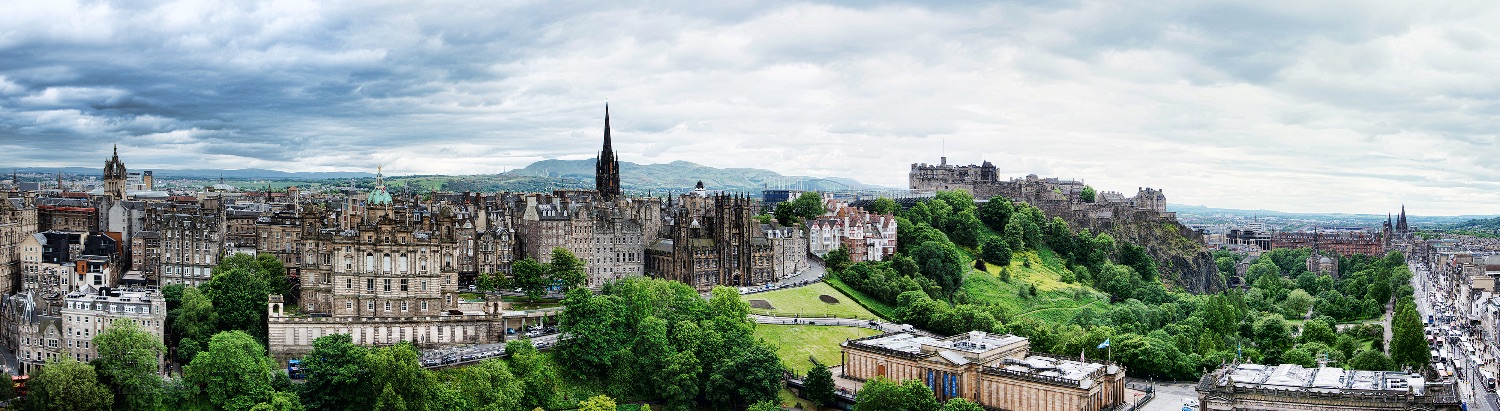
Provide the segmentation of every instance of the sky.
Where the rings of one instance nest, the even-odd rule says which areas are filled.
[[[995,163],[1004,178],[1038,175],[1083,180],[1100,190],[1133,194],[1140,186],[1163,189],[1170,203],[1297,212],[1387,213],[1405,204],[1413,215],[1500,214],[1500,3],[1492,1],[1056,1],[639,2],[625,1],[108,1],[20,0],[0,8],[0,166],[101,166],[115,144],[130,169],[261,168],[289,171],[371,171],[382,166],[387,174],[481,174],[512,170],[542,159],[592,159],[600,148],[605,102],[610,104],[615,148],[624,162],[661,163],[683,160],[716,167],[755,167],[790,175],[851,178],[871,184],[905,188],[911,163]]]

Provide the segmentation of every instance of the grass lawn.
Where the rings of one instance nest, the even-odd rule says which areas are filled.
[[[870,311],[884,319],[892,321],[895,317],[895,307],[879,301],[847,285],[835,276],[826,276],[824,282],[831,286],[843,294],[843,297],[856,300]]]
[[[813,357],[826,366],[840,364],[841,356],[839,344],[848,339],[862,338],[878,334],[876,330],[854,327],[791,325],[769,325],[757,324],[755,331],[756,336],[764,339],[776,345],[778,354],[784,365],[799,374],[804,374],[813,366],[809,356]]]
[[[1076,311],[1087,305],[1100,310],[1107,309],[1107,297],[1087,287],[1062,281],[1064,269],[1057,257],[1048,250],[1037,252],[1029,251],[1016,254],[1011,263],[1006,269],[1010,274],[1010,282],[1000,279],[1001,267],[993,264],[987,266],[987,271],[972,270],[965,278],[962,291],[967,293],[970,301],[998,305],[1019,317],[1027,317],[1047,321],[1070,320]],[[1019,292],[1022,284],[1035,285],[1038,296],[1022,299]]]
[[[764,300],[773,306],[774,310],[752,309],[752,313],[785,316],[854,318],[867,319],[877,319],[878,317],[829,285],[821,282],[805,286],[754,294],[742,295],[743,300]],[[819,295],[828,295],[839,300],[837,304],[824,303]]]

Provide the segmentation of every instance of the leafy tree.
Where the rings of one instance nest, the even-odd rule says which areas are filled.
[[[263,278],[246,268],[236,267],[225,270],[221,270],[216,267],[215,272],[203,290],[212,302],[212,306],[217,314],[218,320],[217,330],[238,330],[243,331],[254,337],[256,341],[265,342],[267,333],[266,312],[269,290]]]
[[[1333,344],[1337,341],[1337,336],[1334,331],[1333,327],[1327,322],[1319,320],[1311,320],[1304,323],[1303,331],[1301,337],[1302,342],[1317,342],[1327,344]]]
[[[1282,305],[1288,317],[1293,318],[1303,318],[1315,302],[1315,298],[1306,291],[1302,289],[1295,289],[1288,294]]]
[[[191,361],[192,355],[201,350],[202,342],[208,341],[217,330],[218,324],[218,315],[210,298],[199,289],[195,287],[187,287],[181,290],[181,304],[173,311],[175,318],[171,327],[182,340],[179,344],[179,356],[184,362]],[[182,351],[190,351],[183,355]]]
[[[365,367],[368,354],[368,349],[353,343],[350,334],[334,334],[320,337],[312,341],[312,351],[303,359],[303,366],[307,377],[302,389],[307,398],[307,408],[314,410],[356,410],[368,408],[370,396],[374,394],[368,383],[369,374]]]
[[[70,357],[62,356],[61,359],[54,358],[34,374],[28,385],[28,394],[23,408],[27,410],[107,410],[114,401],[114,396],[109,389],[100,383],[94,367],[88,364],[78,362]]]
[[[753,404],[748,407],[746,411],[782,411],[782,408],[773,401],[761,401]]]
[[[1003,233],[1008,226],[1008,220],[1015,210],[1014,205],[1011,200],[1004,197],[997,196],[992,198],[985,204],[979,208],[978,216],[982,223],[998,233]]]
[[[935,200],[943,202],[956,214],[975,209],[974,199],[973,195],[966,190],[959,189],[953,190],[940,190],[935,193]]]
[[[880,197],[873,201],[870,207],[870,211],[877,214],[894,214],[900,210],[900,205],[890,198]]]
[[[984,239],[981,248],[981,255],[984,260],[990,263],[1008,267],[1012,257],[1012,251],[1007,244],[1002,238],[992,236]]]
[[[582,261],[577,258],[568,250],[562,247],[556,247],[552,250],[551,260],[547,270],[550,278],[561,282],[564,290],[568,290],[586,285],[588,280],[588,276]]]
[[[139,410],[153,410],[160,406],[161,377],[157,374],[161,364],[158,359],[165,351],[165,347],[157,338],[145,332],[133,321],[114,321],[103,332],[96,335],[92,341],[98,352],[98,358],[95,362],[97,373],[109,382],[117,399],[123,401],[116,409]]]
[[[526,339],[508,342],[505,349],[511,356],[511,369],[522,382],[523,392],[520,403],[523,408],[550,407],[555,400],[558,389],[559,379],[556,371],[550,364],[535,348],[530,341]]]
[[[161,288],[166,307],[169,312],[178,307],[182,300],[185,285],[181,284],[169,284]]]
[[[978,242],[983,234],[983,226],[979,219],[975,216],[972,210],[966,210],[959,213],[951,220],[950,227],[947,231],[954,243],[968,247],[973,247],[978,246]]]
[[[1158,277],[1158,270],[1155,262],[1143,247],[1134,244],[1126,243],[1119,247],[1121,264],[1131,267],[1132,269],[1146,281],[1152,281]]]
[[[290,295],[291,281],[285,274],[285,265],[273,254],[265,253],[252,256],[244,253],[237,253],[221,260],[219,264],[212,270],[211,275],[217,276],[221,273],[236,269],[244,269],[258,276],[268,287],[269,292],[286,296]]]
[[[1257,320],[1254,324],[1254,334],[1257,344],[1263,351],[1268,350],[1283,350],[1290,347],[1292,340],[1291,330],[1290,325],[1286,323],[1284,319],[1278,315],[1270,315]]]
[[[963,398],[956,398],[958,397],[950,399],[944,403],[940,410],[943,411],[983,411],[984,409],[981,405]]]
[[[1096,199],[1097,194],[1094,188],[1086,185],[1080,193],[1080,199],[1087,203],[1094,203]]]
[[[373,409],[377,411],[407,411],[409,408],[404,400],[391,383],[387,383],[383,387],[380,394],[378,395]]]
[[[815,364],[807,373],[804,379],[804,387],[802,396],[818,407],[834,404],[836,398],[834,391],[835,386],[831,373],[829,369],[820,364]]]
[[[290,392],[275,392],[268,401],[260,403],[251,408],[250,411],[302,411],[304,408],[297,394]]]
[[[1382,371],[1388,371],[1395,370],[1396,366],[1393,360],[1378,350],[1362,350],[1349,361],[1348,367],[1355,370]]]
[[[852,262],[847,249],[842,244],[839,247],[826,253],[824,257],[824,262],[828,269],[834,272],[843,272]]]
[[[732,355],[721,360],[707,382],[704,391],[706,397],[719,408],[728,408],[754,402],[775,400],[778,392],[782,389],[783,367],[773,349],[765,345],[746,338],[743,345],[736,349],[739,355]]]
[[[919,245],[912,253],[912,257],[918,264],[921,272],[925,277],[934,281],[941,289],[944,294],[950,294],[958,289],[962,284],[964,272],[967,266],[962,257],[951,245],[930,241]]]
[[[774,213],[779,223],[785,226],[790,226],[802,221],[822,215],[825,212],[823,207],[821,195],[816,192],[804,192],[795,200],[784,202],[778,204]]]
[[[599,395],[590,398],[584,401],[579,404],[579,411],[615,411],[617,408],[615,400],[605,395]]]
[[[1391,359],[1398,365],[1406,366],[1414,370],[1428,366],[1430,359],[1430,350],[1428,344],[1423,335],[1423,328],[1420,317],[1411,301],[1403,299],[1396,307],[1391,327],[1392,339],[1390,346]]]
[[[1300,347],[1286,351],[1281,357],[1281,362],[1288,364],[1297,364],[1306,367],[1313,367],[1315,364],[1314,356],[1307,350]]]
[[[420,410],[432,408],[436,402],[434,396],[434,382],[430,373],[420,365],[417,349],[410,342],[402,342],[394,345],[377,348],[369,351],[365,361],[368,372],[368,382],[373,387],[391,387],[395,396],[401,405],[409,409]],[[385,393],[381,393],[379,398],[386,398]],[[381,409],[377,399],[376,409]]]
[[[549,284],[547,280],[546,269],[540,264],[528,257],[514,262],[512,268],[512,284],[520,288],[530,299],[534,300],[544,295],[546,288]]]
[[[896,410],[919,411],[937,411],[940,407],[932,391],[919,380],[909,380],[904,383],[899,384],[883,377],[877,377],[867,382],[856,396],[855,411],[883,411]]]
[[[227,410],[247,410],[259,403],[270,399],[273,392],[271,384],[273,368],[270,358],[265,355],[265,349],[250,335],[239,329],[216,334],[209,340],[208,349],[198,355],[186,366],[183,378],[187,383],[201,387],[200,399],[215,408]]]

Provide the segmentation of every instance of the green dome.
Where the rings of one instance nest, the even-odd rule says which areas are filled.
[[[382,186],[378,186],[369,193],[367,202],[371,205],[378,205],[382,204],[387,205],[391,204],[393,200],[392,196],[387,192],[383,185]]]

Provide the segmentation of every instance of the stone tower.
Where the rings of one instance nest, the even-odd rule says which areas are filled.
[[[115,199],[125,199],[125,188],[127,177],[127,171],[125,167],[118,157],[118,149],[115,145],[113,156],[106,161],[103,172],[103,179],[105,187],[105,195]]]
[[[604,128],[604,137],[603,146],[596,163],[596,190],[605,201],[612,201],[621,194],[619,167],[616,153],[612,148],[608,106],[606,103],[606,112]]]

